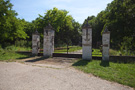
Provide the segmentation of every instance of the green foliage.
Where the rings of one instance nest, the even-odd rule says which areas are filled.
[[[48,24],[49,23],[51,24],[55,31],[55,45],[58,46],[62,44],[74,45],[78,45],[81,41],[81,31],[80,24],[73,19],[71,15],[68,15],[68,11],[64,10],[59,10],[56,8],[54,8],[45,12],[45,15],[43,16],[39,14],[39,17],[34,20],[31,22],[27,22],[23,19],[20,19],[16,18],[17,14],[13,9],[12,11],[12,6],[13,6],[10,2],[10,0],[0,0],[0,31],[0,38],[1,38],[0,42],[3,48],[9,46],[13,45],[14,43],[16,46],[25,47],[31,47],[32,34],[36,29],[39,31],[41,38],[41,45],[43,42],[43,30]],[[26,40],[28,41],[25,41]]]
[[[123,56],[124,55],[135,55],[135,52],[133,48],[134,48],[134,45],[132,45],[133,39],[132,37],[124,37],[123,40],[123,42],[121,42],[120,50]]]
[[[16,40],[15,42],[15,46],[18,47],[32,47],[32,41],[22,40]]]
[[[98,56],[102,57],[102,51],[101,53],[100,49],[93,49],[92,56]]]
[[[126,37],[128,38],[132,38],[132,37],[133,33],[135,36],[135,31],[134,33],[135,27],[134,28],[135,24],[135,1],[133,0],[113,0],[112,2],[108,4],[105,10],[100,12],[97,16],[98,17],[91,16],[87,18],[87,19],[92,26],[93,32],[93,46],[96,46],[97,41],[98,42],[102,42],[102,36],[101,38],[102,33],[107,25],[108,29],[111,33],[111,48],[116,49],[120,49],[121,45],[123,46],[124,43],[127,43],[127,41],[123,39]],[[134,39],[129,41],[133,43],[129,45],[130,49],[135,50],[135,42],[134,38],[133,38]],[[84,23],[86,23],[85,21]]]
[[[112,81],[118,82],[118,83],[130,86],[135,88],[135,64],[128,64],[118,63],[114,63],[110,62],[109,64],[111,65],[108,67],[104,67],[99,64],[101,64],[100,62],[102,61],[94,61],[94,60],[90,62],[88,61],[83,60],[79,60],[79,61],[73,64],[74,67],[75,65],[75,68],[79,68],[78,69],[83,71],[87,73],[92,73],[94,75],[107,80]]]
[[[55,31],[55,44],[58,45],[63,43],[63,44],[65,43],[70,45],[74,44],[78,44],[81,40],[80,28],[80,24],[73,19],[71,15],[68,15],[68,11],[64,10],[58,10],[57,8],[53,8],[53,9],[47,11],[44,16],[39,15],[39,17],[31,23],[35,24],[34,25],[38,30],[42,37],[41,36],[41,40],[43,39],[43,28],[47,26],[49,22],[51,24]],[[44,41],[42,41],[40,41],[42,42]]]
[[[12,52],[19,51],[31,51],[31,47],[18,46],[10,45],[12,46],[8,46],[3,49],[4,48],[1,48],[2,52],[3,50],[8,52],[9,51],[14,51]]]
[[[117,50],[110,49],[109,52],[110,56],[117,56],[122,55],[121,51],[117,51]]]
[[[28,37],[24,30],[25,26],[25,20],[23,20],[16,18],[17,14],[13,9],[12,11],[12,6],[13,6],[10,2],[10,0],[0,0],[0,31],[1,29],[0,34],[0,39],[1,37],[0,42],[2,45],[4,41],[5,42],[9,42],[9,43],[14,41],[14,40],[19,38],[20,40],[20,38],[25,39]]]
[[[126,36],[127,37],[131,37],[131,34],[132,36],[134,32],[133,32],[135,28],[134,25],[135,27],[135,22],[132,22],[135,20],[134,16],[135,12],[135,1],[133,0],[114,0],[112,3],[108,4],[108,6],[105,11],[106,11],[106,16],[105,14],[106,19],[104,28],[107,25],[109,29],[111,32],[111,37],[112,37],[111,39],[112,43],[116,43],[117,46],[120,42],[122,42],[124,37]]]

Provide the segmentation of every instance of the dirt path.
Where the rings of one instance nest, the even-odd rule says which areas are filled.
[[[132,88],[115,83],[104,80],[101,79],[92,75],[83,73],[83,72],[76,70],[72,67],[71,66],[73,62],[71,61],[74,61],[69,59],[63,58],[55,58],[43,60],[39,60],[42,58],[34,57],[36,58],[31,58],[23,60],[20,62],[8,62],[10,63],[4,62],[0,62],[0,90],[133,90]],[[25,61],[27,62],[24,62]]]

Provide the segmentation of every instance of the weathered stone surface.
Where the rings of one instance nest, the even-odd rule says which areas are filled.
[[[40,43],[40,35],[37,33],[33,33],[32,36],[32,55],[37,55],[39,53]]]
[[[102,60],[105,61],[109,61],[109,56],[110,42],[110,32],[109,31],[107,32],[103,32],[102,39],[102,44],[103,48],[102,46],[103,51],[102,54]]]
[[[92,28],[88,27],[90,28],[85,28],[87,27],[83,28],[82,33],[82,45],[83,49],[82,58],[84,60],[92,60]]]
[[[54,51],[54,30],[51,30],[51,28],[49,29],[50,28],[45,28],[44,31],[44,37],[43,50],[43,54],[45,57],[49,57],[53,55],[52,54]]]

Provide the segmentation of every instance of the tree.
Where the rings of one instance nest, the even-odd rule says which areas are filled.
[[[68,11],[64,10],[58,10],[57,8],[53,8],[53,9],[47,11],[44,16],[40,15],[38,16],[40,17],[36,18],[37,19],[33,21],[34,24],[37,28],[40,33],[42,37],[41,38],[43,38],[43,28],[47,26],[49,22],[51,24],[55,31],[55,44],[56,46],[61,44],[65,44],[63,43],[68,44],[66,43],[70,44],[69,43],[71,44],[75,41],[76,42],[75,45],[76,44],[78,43],[75,40],[76,39],[74,38],[78,38],[77,35],[81,35],[78,32],[78,28],[80,28],[80,24],[76,22],[75,21],[72,17],[71,15],[68,15]],[[76,28],[75,26],[76,23]],[[42,40],[44,39],[40,39]],[[78,42],[79,44],[79,41]]]
[[[92,43],[95,43],[95,41],[101,41],[102,39],[100,35],[99,37],[99,33],[101,33],[101,35],[107,25],[109,31],[110,30],[111,32],[111,48],[117,49],[121,49],[120,48],[122,44],[122,43],[126,42],[124,38],[126,37],[127,39],[132,38],[134,37],[132,37],[133,33],[135,36],[135,21],[134,23],[135,19],[135,0],[115,0],[108,4],[108,5],[105,10],[100,12],[97,16],[98,17],[93,18],[93,16],[87,18],[88,21],[89,19],[89,23],[92,25],[93,31],[93,36],[94,42]],[[132,44],[130,46],[133,48],[135,48],[135,42],[133,38],[132,40]],[[124,44],[127,45],[129,44]],[[131,39],[130,40],[131,42]]]
[[[25,24],[24,26],[25,21],[20,19],[16,18],[17,14],[13,9],[12,11],[12,6],[13,6],[10,2],[10,0],[0,0],[0,31],[1,29],[0,34],[0,39],[1,37],[0,42],[1,43],[8,42],[12,42],[17,39],[20,38],[26,39],[28,37],[26,33],[24,32],[24,28]]]

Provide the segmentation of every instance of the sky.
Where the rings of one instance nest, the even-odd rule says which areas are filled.
[[[27,21],[32,22],[30,21],[37,19],[35,18],[39,17],[38,13],[39,14],[44,16],[47,11],[48,10],[53,9],[55,7],[59,9],[60,10],[64,10],[62,9],[69,11],[69,15],[71,15],[75,20],[76,21],[82,24],[84,21],[88,16],[92,16],[92,15],[96,16],[100,11],[105,10],[106,7],[108,3],[110,3],[114,0],[11,0],[11,2],[14,6],[13,5],[13,10],[15,10],[18,14],[17,18],[25,19]]]

